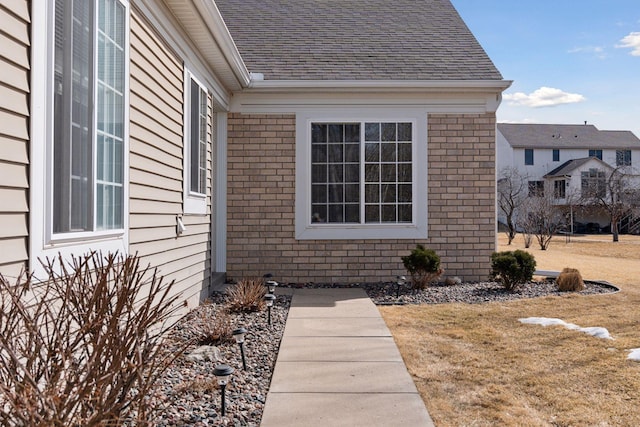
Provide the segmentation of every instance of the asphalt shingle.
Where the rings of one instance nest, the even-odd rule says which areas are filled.
[[[559,148],[626,149],[640,149],[640,140],[630,131],[602,131],[591,125],[545,124],[525,124],[497,123],[498,131],[502,134],[512,147],[523,148]]]
[[[238,48],[250,72],[262,73],[267,80],[502,80],[502,76],[448,0],[216,0],[217,5]]]

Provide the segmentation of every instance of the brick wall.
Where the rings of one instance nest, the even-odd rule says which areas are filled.
[[[489,276],[489,258],[496,245],[495,224],[495,115],[429,115],[428,122],[428,212],[429,239],[422,240],[295,240],[294,200],[295,196],[295,115],[245,115],[233,113],[228,116],[228,196],[227,269],[228,277],[236,279],[272,272],[280,282],[328,282],[345,283],[393,280],[397,274],[406,274],[400,257],[409,253],[417,242],[435,250],[441,257],[447,276],[458,276],[467,281],[484,280]]]

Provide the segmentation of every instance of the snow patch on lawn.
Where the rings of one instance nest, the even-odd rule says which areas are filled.
[[[538,324],[544,326],[554,326],[559,325],[571,330],[576,330],[593,336],[598,338],[607,339],[613,339],[606,328],[600,327],[581,327],[572,323],[568,323],[560,319],[555,318],[533,317],[523,318],[519,319],[520,323],[530,324]],[[640,348],[637,354],[640,359]]]
[[[628,355],[628,359],[636,361],[640,361],[640,348],[635,348],[637,349],[632,349],[630,350],[630,354]]]

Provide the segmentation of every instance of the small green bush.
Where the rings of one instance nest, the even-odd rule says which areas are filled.
[[[427,249],[422,245],[418,244],[415,249],[413,249],[409,255],[401,257],[404,266],[411,276],[412,280],[413,289],[424,289],[433,281],[442,275],[444,271],[440,266],[440,258],[433,249]]]
[[[229,287],[227,291],[229,298],[228,307],[231,312],[253,312],[263,310],[265,307],[264,297],[266,292],[266,288],[263,280],[255,278],[253,279],[243,279],[236,284]]]
[[[564,268],[557,278],[556,281],[559,291],[565,292],[568,291],[582,291],[585,287],[584,282],[580,273],[577,269],[569,268]]]
[[[516,250],[514,251],[494,252],[491,256],[491,277],[499,282],[508,290],[513,290],[519,285],[531,280],[535,270],[536,264],[534,256],[522,250]]]

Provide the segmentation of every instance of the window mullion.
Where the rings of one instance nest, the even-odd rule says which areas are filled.
[[[365,190],[366,186],[365,177],[366,153],[365,149],[366,145],[365,136],[365,123],[363,120],[360,124],[360,191],[360,224],[365,224],[365,216],[366,194]]]
[[[92,182],[87,185],[89,193],[90,205],[90,210],[88,213],[91,219],[91,232],[97,229],[98,204],[97,195],[97,171],[98,167],[97,162],[98,155],[97,138],[97,130],[98,116],[101,106],[97,104],[98,96],[97,97],[98,85],[96,71],[98,68],[98,51],[99,53],[98,44],[98,22],[100,10],[100,6],[97,2],[93,8],[91,33],[93,38],[92,43],[92,59],[90,62],[89,79],[92,86],[90,105],[96,106],[93,109],[90,125],[91,131],[91,149],[92,169],[90,174]]]

